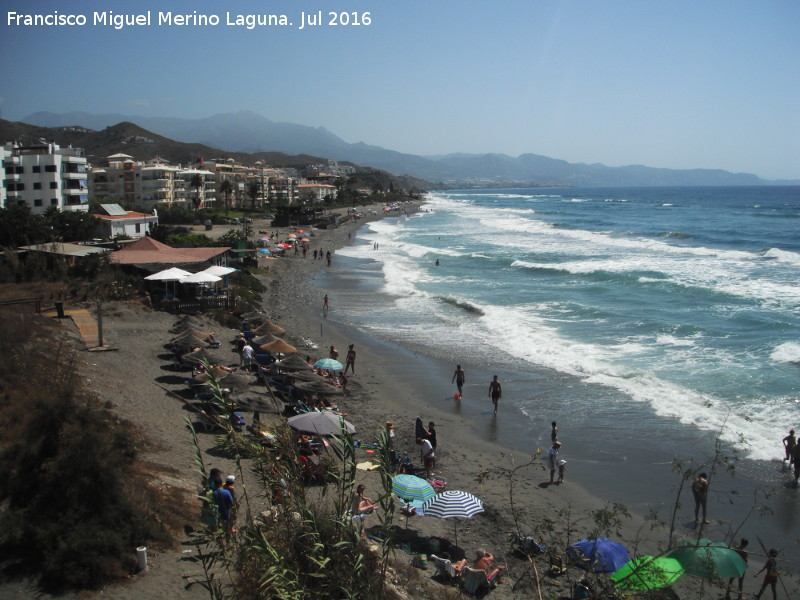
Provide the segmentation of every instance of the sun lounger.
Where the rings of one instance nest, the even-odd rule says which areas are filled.
[[[456,582],[459,577],[459,573],[454,568],[451,560],[439,557],[433,554],[429,557],[436,567],[436,572],[433,577],[439,577],[451,583]]]
[[[496,581],[490,582],[486,571],[479,569],[474,569],[465,565],[462,569],[462,586],[465,592],[471,595],[475,595],[482,590],[489,590],[495,585]]]

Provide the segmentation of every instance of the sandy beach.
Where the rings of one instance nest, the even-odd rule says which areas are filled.
[[[323,270],[327,281],[336,281],[336,250],[351,242],[359,227],[369,220],[385,217],[378,206],[375,214],[331,230],[314,231],[310,248],[334,251],[332,265],[301,255],[267,261],[270,273],[259,276],[267,288],[263,309],[288,332],[284,337],[304,356],[325,357],[329,346],[336,346],[342,359],[351,343],[357,350],[356,371],[350,382],[351,395],[337,401],[357,430],[357,439],[371,443],[387,420],[396,424],[396,447],[421,465],[414,439],[415,418],[436,422],[438,441],[435,478],[446,481],[447,490],[465,490],[484,500],[486,512],[457,523],[457,548],[453,521],[411,516],[407,534],[396,554],[397,561],[410,562],[413,551],[449,550],[451,555],[472,559],[477,548],[486,548],[507,568],[502,583],[490,593],[495,598],[535,597],[530,563],[510,552],[513,532],[542,537],[547,547],[561,549],[597,530],[590,513],[610,506],[607,500],[590,494],[568,473],[563,485],[551,485],[541,458],[528,466],[538,446],[547,451],[550,430],[529,432],[530,447],[525,450],[504,445],[503,427],[515,417],[501,404],[498,419],[493,419],[487,391],[489,380],[474,381],[469,374],[489,372],[487,365],[464,365],[469,377],[464,400],[454,405],[455,386],[450,381],[455,364],[419,355],[412,350],[382,341],[336,318],[335,289],[325,290],[312,284]],[[152,446],[142,450],[146,459],[164,468],[154,485],[170,484],[194,494],[199,482],[185,418],[191,415],[179,399],[188,371],[174,371],[166,345],[173,336],[169,331],[177,317],[133,303],[109,303],[102,308],[106,343],[115,349],[107,352],[81,352],[87,384],[112,403],[120,416],[138,424],[152,440]],[[206,598],[208,593],[189,576],[198,570],[190,558],[197,552],[188,536],[183,536],[176,551],[149,552],[149,569],[101,592],[104,597],[124,600],[154,595],[167,598]],[[635,506],[639,515],[621,518],[612,530],[601,533],[626,545],[633,554],[657,554],[667,548],[667,531],[652,527],[642,517],[648,510],[647,502]],[[199,433],[207,467],[218,467],[226,474],[237,474],[238,490],[247,490],[248,471],[237,472],[234,462],[214,454],[214,434]],[[576,567],[566,575],[542,578],[543,597],[569,596],[571,584],[581,575]],[[208,324],[222,343],[217,355],[227,364],[238,365],[238,356],[230,350],[237,331]],[[747,595],[756,592],[762,581],[751,576],[764,562],[756,540],[751,540],[750,568],[743,588]],[[431,580],[434,568],[419,572],[421,585],[416,597],[435,597],[443,584]],[[684,575],[673,588],[680,598],[695,598],[702,581]],[[691,506],[681,507],[676,539],[696,539],[699,533],[684,525],[691,520]],[[1,597],[24,598],[34,592],[27,586],[14,583],[0,588]],[[378,472],[358,471],[373,498],[380,492]],[[326,319],[322,314],[322,296],[331,293],[332,310]],[[80,347],[80,341],[70,321],[64,320],[64,329]],[[560,437],[566,446],[579,432],[563,431]],[[535,563],[541,576],[548,570],[544,556]],[[670,502],[655,491],[651,506]],[[789,576],[782,579],[790,593],[797,590]],[[303,340],[312,340],[317,349],[303,347]],[[406,528],[406,521],[398,513],[397,525]],[[273,229],[257,221],[253,229]],[[361,449],[359,461],[371,458]],[[366,529],[377,524],[366,519]],[[715,588],[710,597],[722,597]]]

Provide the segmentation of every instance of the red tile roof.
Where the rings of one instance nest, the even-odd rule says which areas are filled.
[[[207,261],[229,250],[229,247],[181,248],[174,248],[157,241],[150,237],[144,237],[122,249],[110,254],[109,258],[111,262],[122,264],[151,264],[155,263],[162,264],[197,263]]]

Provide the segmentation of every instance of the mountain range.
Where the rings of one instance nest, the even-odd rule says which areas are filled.
[[[317,156],[369,166],[399,175],[405,175],[454,187],[476,186],[481,187],[521,185],[622,186],[730,186],[800,184],[800,181],[769,181],[748,173],[736,173],[715,169],[695,169],[687,170],[656,168],[638,165],[611,167],[600,164],[573,163],[535,154],[523,154],[517,157],[500,154],[451,154],[440,156],[422,156],[403,153],[364,143],[348,143],[324,128],[317,128],[295,124],[274,122],[253,112],[240,111],[198,119],[135,116],[118,114],[97,115],[80,112],[62,113],[36,112],[23,119],[25,123],[45,127],[79,126],[94,130],[100,130],[122,122],[131,122],[147,130],[176,141],[201,144],[230,152],[261,153],[266,151]]]

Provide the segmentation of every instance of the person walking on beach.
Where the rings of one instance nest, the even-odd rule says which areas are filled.
[[[793,461],[792,456],[794,447],[797,445],[797,441],[794,429],[791,429],[786,437],[784,437],[782,441],[784,446],[785,452],[785,456],[784,461],[789,461],[789,465],[791,468]]]
[[[774,549],[770,549],[768,553],[768,558],[764,566],[759,571],[754,574],[754,578],[758,576],[761,572],[767,571],[766,572],[761,588],[758,593],[754,596],[755,600],[759,600],[767,585],[771,586],[773,600],[777,600],[776,584],[778,580],[777,559],[778,551]]]
[[[246,342],[242,350],[242,363],[244,370],[250,373],[253,360],[254,350],[249,341]]]
[[[426,439],[430,442],[433,449],[435,451],[437,447],[437,435],[434,422],[430,421],[427,428],[424,431],[424,439]]]
[[[551,443],[553,443],[557,441],[558,437],[558,429],[556,421],[551,422]]]
[[[463,394],[463,387],[465,380],[465,373],[460,364],[458,364],[454,373],[451,383],[454,381],[456,382],[458,393],[458,399],[462,398]]]
[[[695,504],[695,528],[698,523],[698,515],[702,507],[703,523],[708,525],[707,514],[707,499],[709,483],[708,476],[705,472],[702,472],[693,482],[691,487]]]
[[[323,316],[327,316],[329,309],[329,298],[327,294],[325,294],[323,301]]]
[[[223,488],[223,482],[221,478],[215,479],[215,490],[212,496],[218,510],[219,522],[225,529],[226,534],[230,533],[232,524],[233,497],[229,491]]]
[[[548,459],[550,475],[550,484],[555,484],[555,474],[558,464],[558,456],[561,445],[561,442],[555,441],[552,446],[548,453]]]
[[[493,379],[489,387],[489,395],[491,398],[494,405],[494,415],[496,415],[498,407],[498,402],[502,395],[502,388],[497,375],[494,375]]]
[[[344,373],[347,375],[348,369],[352,369],[352,375],[355,375],[354,366],[356,359],[356,352],[354,348],[354,344],[349,344],[348,351],[346,357],[346,363]]]

